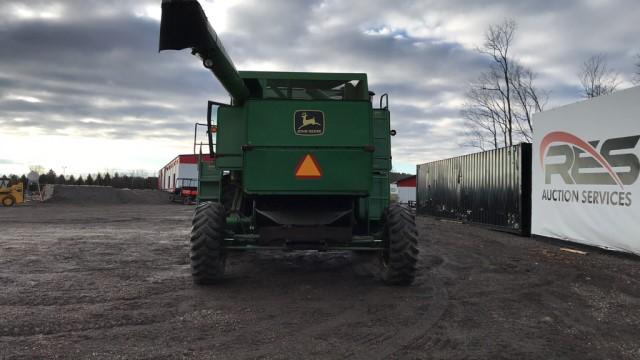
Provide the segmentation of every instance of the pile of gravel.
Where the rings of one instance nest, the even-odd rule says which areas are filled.
[[[47,201],[48,203],[69,204],[166,204],[170,203],[169,198],[170,194],[157,190],[120,189],[107,186],[73,185],[55,185],[52,196]]]

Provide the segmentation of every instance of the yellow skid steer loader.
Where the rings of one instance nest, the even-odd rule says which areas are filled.
[[[24,202],[23,183],[21,182],[15,185],[9,186],[9,179],[0,179],[0,202],[3,206],[8,207]]]

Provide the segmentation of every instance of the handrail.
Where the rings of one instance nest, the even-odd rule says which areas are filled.
[[[385,93],[381,95],[380,100],[380,109],[388,109],[388,93]],[[386,99],[385,105],[384,107],[382,106],[383,100],[384,99]]]

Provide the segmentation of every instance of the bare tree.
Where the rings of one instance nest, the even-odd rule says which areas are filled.
[[[484,151],[489,147],[498,148],[502,143],[502,136],[505,136],[504,126],[502,122],[502,118],[493,98],[490,93],[482,90],[480,86],[476,86],[471,88],[466,95],[467,101],[461,113],[467,123],[467,134],[468,142],[463,145],[474,147]]]
[[[489,146],[497,148],[508,144],[508,122],[505,115],[506,111],[503,100],[493,88],[497,80],[495,72],[487,72],[481,74],[477,82],[471,85],[471,89],[466,93],[466,102],[460,114],[465,118],[472,141],[466,145],[479,148],[484,150]]]
[[[492,146],[492,144],[489,144],[484,129],[478,125],[471,123],[467,125],[467,126],[464,132],[465,137],[465,141],[461,144],[462,146],[476,148],[482,151],[488,150],[490,145]]]
[[[605,54],[598,54],[590,57],[584,62],[578,75],[583,89],[583,96],[586,98],[591,98],[612,93],[616,90],[620,83],[617,72],[609,68]]]
[[[515,35],[516,23],[511,20],[507,20],[499,25],[490,26],[485,36],[485,41],[479,52],[489,56],[492,60],[488,70],[482,73],[466,94],[466,102],[461,113],[467,123],[467,141],[464,145],[484,149],[490,146],[494,148],[513,145],[515,139],[532,140],[532,114],[543,110],[549,94],[534,87],[535,73],[521,65],[511,57],[510,50]]]
[[[482,53],[490,56],[493,61],[489,73],[485,75],[493,87],[485,89],[497,92],[502,103],[501,107],[506,125],[506,130],[509,147],[513,144],[513,122],[512,99],[512,90],[510,78],[511,72],[510,66],[512,65],[509,52],[514,38],[516,27],[515,21],[508,19],[501,24],[497,25],[491,25],[485,35],[485,41],[482,47],[477,50]]]
[[[45,173],[45,169],[43,166],[39,165],[30,165],[29,167],[30,171],[31,171],[35,172],[39,174],[43,174]]]
[[[549,96],[548,92],[537,88],[534,84],[536,74],[532,71],[519,64],[515,64],[512,68],[513,72],[510,78],[514,92],[517,105],[514,115],[518,126],[518,133],[527,141],[531,141],[533,132],[532,117],[534,113],[543,111]]]

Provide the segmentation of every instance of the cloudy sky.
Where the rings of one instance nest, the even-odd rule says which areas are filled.
[[[293,1],[206,1],[200,1],[239,70],[367,72],[371,89],[379,94],[389,92],[393,127],[399,132],[393,140],[394,166],[397,170],[415,171],[415,164],[475,151],[461,146],[464,127],[459,114],[468,85],[487,67],[488,60],[474,50],[482,41],[487,26],[513,18],[518,26],[513,53],[517,59],[538,73],[538,86],[551,91],[549,108],[580,100],[580,86],[576,75],[582,62],[590,55],[604,53],[623,81],[620,88],[629,87],[640,45],[639,36],[640,3],[636,0],[549,0],[509,1],[505,0]],[[89,0],[36,0],[22,1],[0,0],[0,173],[25,173],[32,164],[71,174],[113,170],[145,170],[153,173],[177,154],[191,152],[193,122],[204,120],[207,99],[228,102],[228,96],[209,72],[187,51],[157,52],[161,1]]]

